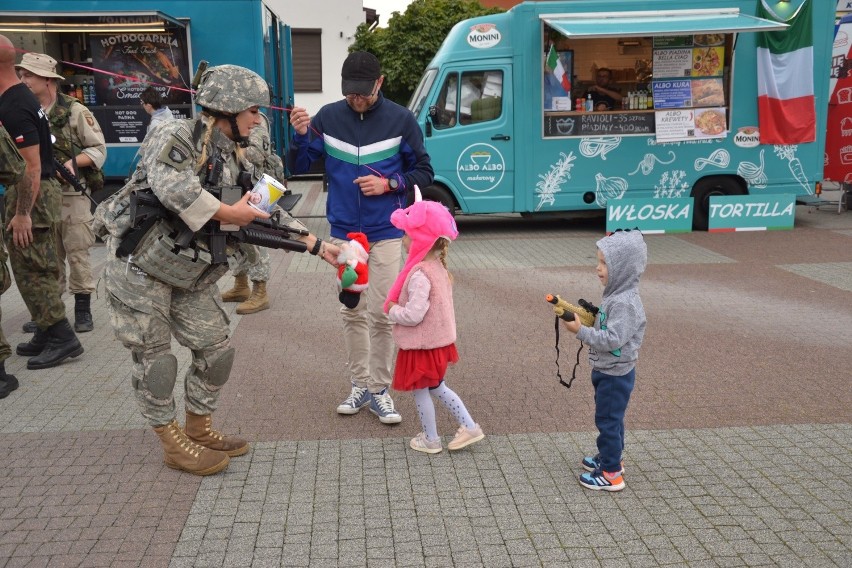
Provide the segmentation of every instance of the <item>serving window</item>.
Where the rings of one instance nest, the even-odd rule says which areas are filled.
[[[730,74],[734,33],[708,33],[677,35],[654,35],[619,37],[579,37],[569,39],[543,22],[542,108],[544,137],[578,137],[608,135],[654,135],[661,142],[706,138],[719,138],[727,135],[731,95]],[[568,82],[553,79],[566,71],[566,60],[571,62]],[[557,87],[562,91],[555,95]]]

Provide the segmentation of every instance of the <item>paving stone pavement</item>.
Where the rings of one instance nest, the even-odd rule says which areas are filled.
[[[404,421],[398,426],[383,426],[368,412],[344,418],[333,410],[348,391],[332,269],[311,256],[273,252],[270,311],[240,317],[228,303],[237,358],[214,421],[218,428],[252,439],[252,452],[233,460],[226,472],[201,479],[166,468],[155,436],[139,415],[129,386],[129,356],[111,334],[101,284],[93,306],[96,330],[79,336],[87,352],[55,369],[28,372],[25,359],[14,354],[5,365],[22,383],[0,406],[0,568],[27,566],[254,567],[277,566],[521,567],[528,566],[852,566],[852,390],[849,386],[852,334],[852,213],[800,207],[794,231],[760,233],[648,235],[649,267],[641,283],[649,324],[627,420],[626,489],[619,494],[587,491],[576,483],[580,458],[594,449],[593,399],[584,351],[573,388],[558,386],[552,312],[542,298],[548,293],[597,301],[601,291],[594,274],[594,242],[603,233],[600,220],[521,219],[514,216],[458,217],[461,238],[451,246],[461,359],[446,378],[487,432],[485,440],[465,450],[428,456],[408,450],[408,439],[419,431],[413,402],[405,392],[394,395]],[[320,182],[300,181],[291,185],[304,195],[295,212],[321,235],[328,233]],[[28,316],[15,286],[2,296],[3,328],[12,346],[29,338],[19,330]],[[560,370],[570,377],[578,343],[562,335]],[[440,414],[438,427],[448,441],[456,425]],[[182,374],[189,364],[189,352],[173,343]],[[102,270],[105,248],[92,250],[96,271]]]

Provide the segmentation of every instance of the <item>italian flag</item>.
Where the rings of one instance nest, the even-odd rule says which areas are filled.
[[[549,50],[546,63],[547,67],[552,70],[555,77],[560,83],[566,93],[570,93],[571,89],[571,80],[558,57],[558,56],[553,44],[551,44]]]
[[[764,18],[789,24],[789,28],[783,31],[758,33],[757,65],[758,75],[758,113],[761,144],[787,145],[814,142],[816,135],[816,121],[813,74],[814,70],[812,18],[812,0],[805,0],[798,9],[786,14],[781,14],[781,7],[792,5],[772,3],[773,7],[768,6],[768,0],[761,0],[758,16]]]

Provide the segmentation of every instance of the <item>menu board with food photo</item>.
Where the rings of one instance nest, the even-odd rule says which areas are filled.
[[[655,129],[657,141],[662,142],[684,141],[709,138],[724,138],[727,134],[727,120],[725,108],[714,108],[710,109],[672,109],[655,112]]]
[[[725,137],[727,133],[726,108],[711,108],[709,109],[699,109],[695,110],[695,136],[698,138],[716,138]]]
[[[185,32],[154,34],[148,33],[90,34],[90,49],[94,67],[108,71],[113,75],[101,74],[96,83],[96,95],[99,103],[107,105],[138,105],[141,92],[150,84],[168,87],[167,104],[191,104],[188,81],[192,78],[189,72]],[[172,88],[179,87],[186,90]]]
[[[653,69],[654,77],[658,78],[677,77],[690,77],[693,63],[693,52],[692,48],[676,48],[674,49],[655,49],[653,52]]]
[[[696,79],[692,80],[692,106],[697,107],[710,107],[723,106],[725,103],[725,99],[723,87],[723,80],[720,78],[712,78],[708,79]]]
[[[724,46],[717,47],[695,47],[692,51],[692,77],[709,77],[722,75],[724,60]]]

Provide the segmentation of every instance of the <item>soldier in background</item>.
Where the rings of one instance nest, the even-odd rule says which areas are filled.
[[[8,231],[5,236],[11,267],[17,282],[26,284],[18,287],[22,297],[38,328],[30,341],[18,345],[16,351],[19,355],[28,356],[27,369],[42,369],[56,366],[69,357],[76,357],[83,353],[83,348],[67,319],[58,284],[58,268],[56,248],[56,234],[61,212],[61,194],[60,187],[54,176],[53,156],[49,123],[37,100],[16,74],[14,45],[6,36],[0,37],[0,119],[12,137],[27,165],[23,180],[6,190],[6,220]]]
[[[33,93],[48,116],[51,132],[55,138],[53,147],[55,158],[79,179],[90,195],[103,188],[103,174],[101,170],[106,158],[106,147],[103,132],[90,110],[75,98],[59,92],[58,82],[64,78],[56,72],[56,61],[47,55],[27,52],[16,66],[23,82]],[[66,259],[68,264],[67,287],[75,299],[75,317],[74,328],[76,332],[93,331],[90,301],[95,288],[89,249],[95,241],[92,225],[91,202],[88,196],[80,192],[57,173],[57,177],[62,185],[62,210],[57,249],[59,264],[59,284],[61,294],[66,288]],[[25,324],[24,331],[34,331],[34,323]]]
[[[241,302],[237,307],[236,312],[242,315],[255,313],[269,308],[269,303],[266,286],[270,275],[270,255],[266,248],[249,245],[244,248],[246,255],[240,263],[233,256],[228,260],[235,279],[233,287],[221,294],[222,302]],[[245,152],[244,166],[253,173],[252,179],[256,182],[264,172],[285,184],[285,172],[281,158],[275,154],[271,144],[269,119],[261,113],[261,124],[252,130],[249,136],[249,144]],[[249,278],[253,287],[249,287]]]

